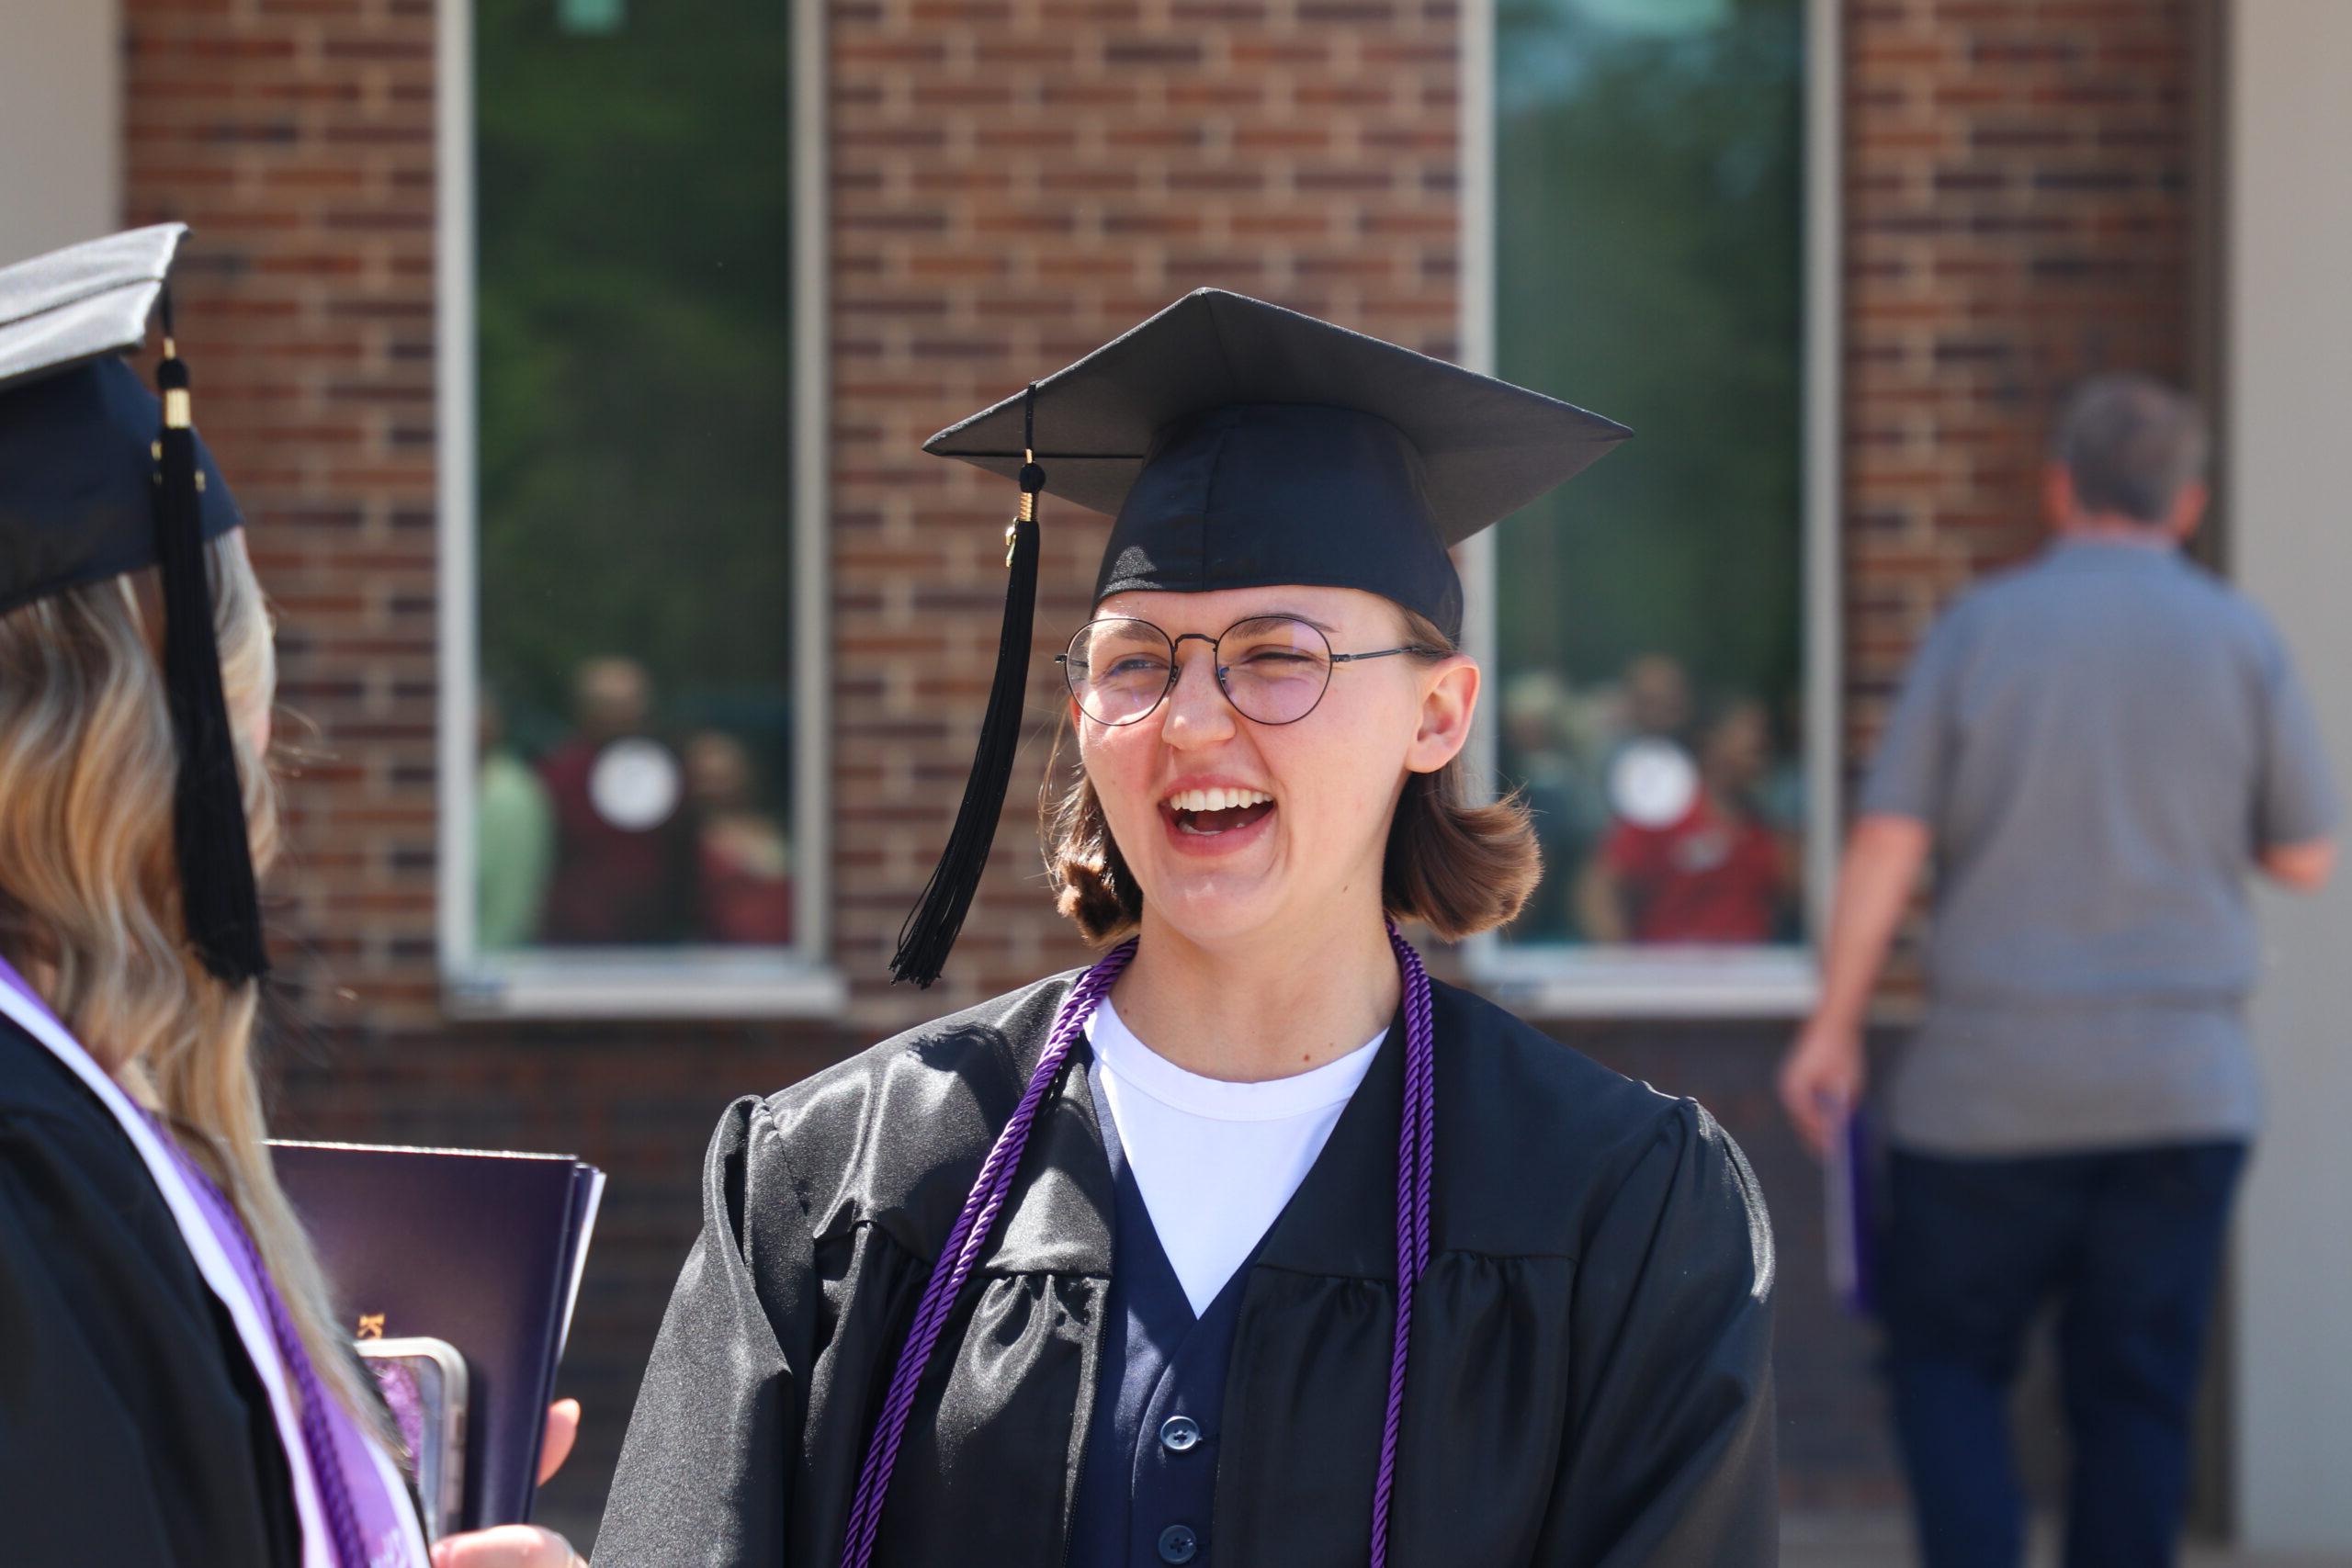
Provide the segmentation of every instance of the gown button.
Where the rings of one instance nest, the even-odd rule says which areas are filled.
[[[1194,1531],[1186,1526],[1179,1524],[1167,1527],[1160,1534],[1158,1540],[1158,1553],[1162,1562],[1170,1564],[1183,1564],[1191,1562],[1197,1554],[1199,1543]]]
[[[1173,1453],[1182,1453],[1193,1449],[1200,1442],[1202,1434],[1198,1426],[1192,1418],[1175,1415],[1165,1421],[1159,1430],[1159,1439],[1165,1449]]]

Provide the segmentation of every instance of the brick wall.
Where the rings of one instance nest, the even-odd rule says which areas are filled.
[[[461,1025],[441,1016],[435,969],[434,0],[127,0],[127,218],[197,224],[179,292],[202,422],[252,518],[257,559],[283,610],[284,698],[312,724],[288,789],[296,852],[277,882],[284,1124],[315,1134],[581,1149],[614,1176],[565,1381],[591,1404],[589,1432],[547,1516],[586,1536],[666,1287],[694,1226],[696,1150],[725,1097],[785,1083],[888,1027],[1080,959],[1037,891],[1029,784],[1043,765],[1056,632],[1080,618],[1103,525],[1049,501],[1030,740],[978,915],[942,990],[915,998],[874,983],[955,805],[999,620],[1005,486],[918,455],[920,439],[1204,282],[1242,288],[1443,354],[1456,324],[1458,16],[1453,0],[833,0],[827,43],[832,614],[837,957],[857,987],[846,1024]],[[1852,0],[1847,16],[1846,595],[1850,749],[1859,756],[1904,658],[1939,601],[2030,541],[2032,462],[2052,393],[2077,368],[2109,362],[2180,372],[2188,318],[2190,7],[2169,0]],[[1768,1083],[1781,1025],[1666,1029],[1620,1025],[1561,1032],[1626,1070],[1708,1100],[1756,1156],[1783,1231],[1785,1451],[1799,1500],[1883,1499],[1894,1494],[1860,1335],[1822,1301],[1815,1177],[1771,1112]]]
[[[2195,155],[2201,0],[1859,0],[1849,7],[1846,308],[1846,649],[1852,755],[1861,756],[1911,649],[1936,607],[1983,571],[2023,555],[2038,539],[2037,468],[2054,404],[2073,378],[2096,368],[2136,368],[2179,379],[2191,367],[2195,318],[2190,173]]]
[[[126,216],[134,223],[180,218],[197,229],[174,288],[204,430],[233,476],[258,568],[281,609],[282,703],[289,711],[291,863],[273,885],[272,934],[294,1005],[307,1021],[429,1026],[437,1017],[434,924],[436,572],[434,442],[434,38],[432,0],[137,0],[127,6]]]

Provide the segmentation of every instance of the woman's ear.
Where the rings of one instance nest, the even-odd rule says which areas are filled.
[[[1425,773],[1436,773],[1453,760],[1469,739],[1480,685],[1480,667],[1466,655],[1455,654],[1431,668],[1425,680],[1418,729],[1405,761],[1408,771]]]

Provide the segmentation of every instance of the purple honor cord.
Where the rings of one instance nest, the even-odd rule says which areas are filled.
[[[1430,1261],[1434,1124],[1432,1002],[1428,976],[1419,956],[1390,923],[1388,932],[1403,977],[1407,1034],[1405,1077],[1397,1165],[1396,1212],[1398,1271],[1393,1349],[1380,1459],[1375,1483],[1369,1560],[1372,1568],[1385,1568],[1390,1506],[1396,1472],[1415,1286]]]
[[[1080,977],[1057,1012],[1041,1058],[1012,1115],[999,1135],[939,1255],[899,1355],[861,1471],[843,1543],[841,1568],[870,1568],[881,1514],[917,1390],[960,1293],[991,1234],[1014,1179],[1028,1136],[1046,1097],[1057,1084],[1090,1017],[1133,958],[1136,944],[1132,939],[1104,956]],[[1403,981],[1406,1026],[1404,1089],[1398,1148],[1396,1201],[1397,1270],[1395,1333],[1380,1460],[1374,1490],[1370,1568],[1385,1568],[1415,1286],[1429,1259],[1433,1159],[1433,1023],[1430,982],[1422,961],[1391,922],[1387,930]]]

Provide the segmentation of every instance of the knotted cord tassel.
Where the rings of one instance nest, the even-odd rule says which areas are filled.
[[[1047,478],[1035,461],[1033,385],[1017,518],[1007,529],[1008,586],[995,670],[971,773],[947,844],[918,903],[903,923],[891,965],[892,980],[928,988],[939,976],[967,913],[988,860],[1019,748],[1031,649],[1039,558],[1036,499]]]
[[[223,691],[201,513],[201,481],[192,420],[189,374],[172,340],[169,293],[164,299],[164,355],[156,373],[164,408],[154,492],[155,537],[164,613],[164,682],[177,747],[175,838],[187,933],[207,970],[232,986],[266,973],[267,964],[232,732]]]

